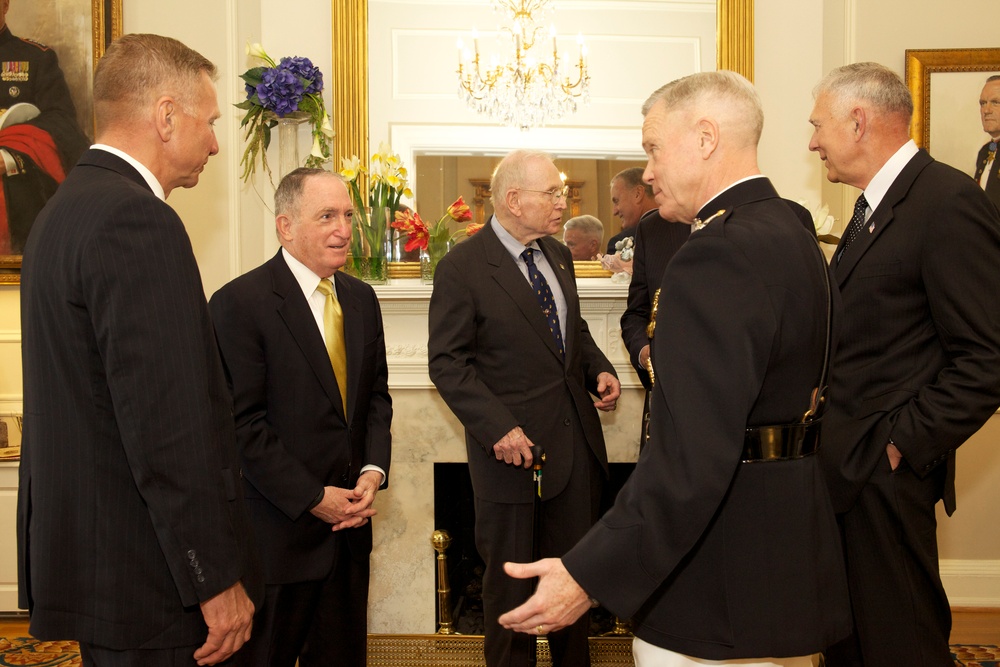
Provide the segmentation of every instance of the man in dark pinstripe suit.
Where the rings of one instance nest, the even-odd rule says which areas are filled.
[[[98,144],[87,151],[37,219],[24,253],[22,281],[22,322],[24,389],[24,433],[18,503],[19,592],[21,605],[31,611],[31,635],[43,640],[78,639],[85,665],[150,667],[216,664],[226,659],[248,639],[260,582],[249,538],[249,524],[242,497],[231,404],[194,254],[180,218],[163,200],[176,187],[194,187],[209,157],[218,151],[212,123],[220,116],[213,81],[216,66],[178,41],[153,35],[126,35],[110,47],[98,66],[94,86]]]
[[[954,662],[949,650],[951,614],[939,570],[935,506],[940,500],[949,516],[955,509],[955,451],[987,421],[1000,403],[1000,327],[996,316],[1000,309],[1000,220],[995,207],[971,179],[920,150],[908,135],[913,106],[908,88],[896,73],[877,63],[858,63],[835,69],[816,86],[810,149],[820,154],[830,180],[863,189],[833,260],[834,276],[844,302],[839,343],[833,358],[828,407],[819,454],[842,529],[854,626],[853,638],[827,650],[826,663],[830,667],[900,665],[911,667],[944,667]]]

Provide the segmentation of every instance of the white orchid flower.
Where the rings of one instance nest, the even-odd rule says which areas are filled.
[[[324,112],[322,122],[320,127],[320,131],[324,134],[330,139],[334,139],[335,133],[333,129],[330,118],[328,114]]]
[[[812,216],[817,235],[822,236],[830,233],[834,223],[834,217],[829,214],[829,206],[825,204],[819,208],[812,212]]]
[[[256,42],[252,43],[248,41],[246,45],[246,53],[248,56],[262,60],[272,67],[274,67],[275,63],[266,52],[261,44]]]
[[[311,150],[310,155],[320,160],[327,160],[326,156],[324,156],[320,142],[320,139],[318,135],[314,135],[313,142]]]

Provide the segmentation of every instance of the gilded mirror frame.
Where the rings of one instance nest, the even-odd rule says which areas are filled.
[[[88,49],[92,55],[92,65],[95,69],[98,61],[113,40],[122,34],[123,29],[122,12],[122,0],[90,0],[91,21],[90,40]],[[0,255],[0,285],[20,284],[20,271],[22,259],[21,255]]]
[[[332,118],[336,138],[332,157],[334,168],[347,156],[369,154],[368,40],[368,0],[332,0],[333,88]],[[754,0],[716,0],[716,69],[734,70],[753,82],[754,44]],[[418,265],[405,261],[391,268],[392,277],[417,277]],[[579,263],[578,277],[611,275],[602,269],[596,261]]]
[[[367,155],[369,151],[369,104],[367,84],[368,58],[368,0],[332,0],[333,86],[333,122],[336,135],[333,164],[339,166],[343,157],[354,155]],[[716,16],[717,68],[737,71],[753,82],[754,44],[754,9],[753,0],[717,0]]]

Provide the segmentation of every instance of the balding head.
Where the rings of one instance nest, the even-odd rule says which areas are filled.
[[[496,167],[491,180],[491,197],[497,221],[520,242],[526,244],[535,239],[557,233],[561,225],[562,214],[566,207],[566,190],[560,173],[549,156],[541,151],[515,150],[506,156]]]

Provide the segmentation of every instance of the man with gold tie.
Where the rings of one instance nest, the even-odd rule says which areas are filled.
[[[390,461],[392,408],[388,390],[383,326],[378,302],[372,287],[341,272],[350,245],[353,205],[341,177],[319,169],[297,169],[281,180],[275,195],[276,231],[282,248],[271,260],[222,287],[209,301],[221,352],[229,376],[244,474],[243,487],[264,564],[266,589],[264,604],[255,621],[255,632],[236,664],[262,667],[340,665],[366,665],[367,606],[375,492],[386,485]]]

